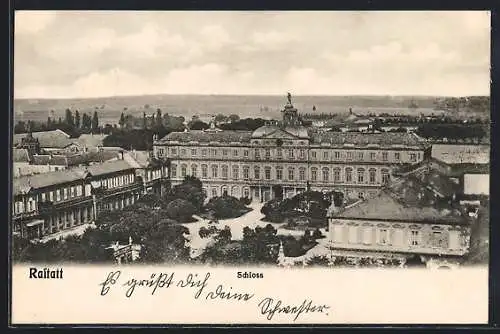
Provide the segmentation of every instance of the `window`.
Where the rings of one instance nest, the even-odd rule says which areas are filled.
[[[208,176],[208,166],[206,165],[201,165],[202,173],[202,178],[207,178]]]
[[[351,244],[357,244],[358,242],[358,227],[356,226],[349,226],[348,229],[348,242]]]
[[[211,166],[212,172],[212,178],[218,178],[218,167],[217,165],[213,165]]]
[[[239,177],[239,166],[235,165],[232,168],[232,178],[234,179],[238,179]]]
[[[271,178],[271,167],[265,167],[264,172],[265,170],[265,178],[266,180],[270,180]]]
[[[416,162],[416,154],[414,153],[410,153],[410,161],[412,162]]]
[[[197,177],[197,165],[194,165],[194,163],[191,167],[191,174],[193,177]]]
[[[158,156],[162,157],[164,154],[164,150],[163,148],[159,148],[158,151]],[[55,167],[56,170],[59,168]]]
[[[346,182],[350,182],[348,183],[352,182],[352,168],[346,168]]]
[[[365,192],[359,192],[358,194],[358,198],[362,200],[363,200],[365,196],[364,193]]]
[[[283,178],[283,172],[282,167],[277,167],[276,170],[276,179],[278,180],[282,180]]]
[[[204,158],[207,154],[207,149],[202,149],[201,153],[202,151],[202,155]]]
[[[171,176],[172,178],[176,178],[177,176],[177,166],[176,164],[172,164],[171,167]]]
[[[399,152],[395,152],[394,155],[395,160],[398,161],[400,160],[400,153]]]
[[[370,159],[371,161],[375,161],[376,159],[376,153],[374,152],[370,152]]]
[[[358,160],[363,160],[364,158],[364,152],[358,152]]]
[[[177,149],[175,148],[171,148],[171,154],[173,155],[177,155]]]
[[[281,159],[283,155],[282,150],[283,149],[279,148],[277,150],[277,155],[278,159]]]
[[[389,170],[385,169],[383,169],[381,170],[382,178],[382,183],[385,184],[389,183],[390,179]]]
[[[260,167],[256,166],[254,169],[254,179],[260,179]]]
[[[340,182],[341,180],[341,173],[340,168],[335,168],[333,172],[334,178],[334,182]]]
[[[432,247],[442,248],[445,247],[447,248],[447,245],[445,245],[445,241],[443,238],[443,233],[440,231],[433,231],[430,239],[430,243]]]
[[[316,151],[311,151],[311,157],[314,159],[316,159],[317,155]]]
[[[299,171],[299,180],[304,181],[305,179],[305,168],[300,168]]]
[[[243,193],[243,197],[245,198],[249,198],[250,196],[250,192],[249,188],[244,188]]]
[[[244,157],[248,157],[249,155],[249,151],[248,150],[244,150]]]
[[[260,159],[260,150],[259,149],[255,149],[255,157],[256,159]]]
[[[389,243],[389,234],[387,229],[379,229],[379,241],[378,239],[379,244],[380,244],[384,245]]]
[[[212,188],[212,197],[217,197],[217,189],[216,188]]]
[[[382,159],[383,161],[387,161],[388,159],[388,152],[382,152]]]
[[[294,157],[294,151],[293,149],[289,149],[288,152],[288,157],[291,159],[295,158]]]
[[[210,151],[212,156],[217,156],[217,150],[215,149],[211,149]]]
[[[363,243],[366,244],[371,244],[372,242],[372,228],[370,227],[365,227],[363,230]]]
[[[191,154],[192,156],[196,156],[197,154],[197,150],[195,149],[191,149]]]
[[[420,162],[421,157],[421,153],[419,151],[418,156],[419,157],[417,157]]]
[[[245,179],[249,179],[249,168],[248,166],[244,166],[243,169],[243,178]]]
[[[317,179],[317,168],[313,167],[312,169],[311,167],[311,179],[312,181],[316,181]]]
[[[334,154],[334,159],[336,160],[340,160],[340,153],[339,151],[335,151]]]
[[[352,160],[353,158],[353,152],[347,152],[347,160]]]
[[[228,155],[228,150],[227,149],[223,149],[222,153],[223,151],[223,155],[224,157]]]
[[[360,183],[364,183],[364,174],[365,170],[361,168],[357,170],[358,175],[358,179],[357,182]]]
[[[237,155],[239,154],[237,149],[234,149],[233,152],[233,156],[235,157],[239,156]]]
[[[289,168],[288,171],[288,179],[290,180],[294,180],[294,170],[293,168]]]
[[[323,158],[324,160],[328,160],[329,156],[328,151],[324,151],[323,154]]]
[[[181,165],[181,177],[185,177],[186,175],[187,166],[185,165]]]
[[[376,181],[376,170],[374,169],[370,169],[369,172],[369,182],[370,184],[374,184]]]
[[[325,168],[322,169],[322,178],[323,182],[328,182],[329,178],[329,169],[325,167]]]
[[[412,230],[410,234],[410,245],[415,246],[419,245],[419,231]]]
[[[303,149],[301,149],[299,153],[300,159],[304,159],[305,157],[305,150]]]
[[[228,177],[228,167],[227,165],[223,165],[222,168],[222,177],[223,179],[227,179]]]
[[[181,149],[181,156],[185,156],[186,154],[186,150],[185,149]]]
[[[265,150],[265,155],[266,159],[269,159],[271,155],[270,152],[270,150],[271,149],[267,148]]]

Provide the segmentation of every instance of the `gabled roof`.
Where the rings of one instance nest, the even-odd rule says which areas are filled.
[[[119,158],[119,151],[109,151],[101,150],[103,151],[93,152],[81,153],[68,156],[67,155],[68,165],[71,166],[85,165],[90,163],[99,162],[97,163],[113,160]]]
[[[307,129],[302,126],[288,126],[282,128],[276,125],[265,125],[255,130],[252,134],[252,138],[283,138],[308,139],[309,135]]]
[[[396,195],[387,190],[383,190],[377,195],[336,213],[332,213],[331,217],[336,218],[359,219],[389,221],[398,221],[410,223],[415,222],[434,224],[465,224],[468,222],[457,209],[451,207],[447,208],[438,208],[431,206],[425,206],[409,205],[398,199]]]
[[[135,167],[125,160],[117,160],[115,161],[110,161],[98,164],[90,165],[87,169],[89,173],[93,176],[97,176],[107,174],[123,171],[135,168]]]
[[[313,143],[317,144],[322,143],[328,143],[336,145],[352,144],[356,146],[366,146],[370,144],[375,144],[381,147],[389,147],[393,145],[411,146],[422,147],[426,145],[426,141],[423,139],[412,133],[394,133],[386,132],[374,133],[344,132],[319,132],[312,135]]]
[[[68,166],[68,161],[66,156],[62,155],[34,155],[33,157],[32,164],[37,165],[51,165],[64,166]]]
[[[20,149],[14,148],[13,151],[13,162],[19,162],[17,163],[23,162],[28,163],[32,160],[32,156],[27,149]]]
[[[74,141],[74,142],[81,146],[94,147],[102,146],[104,139],[109,136],[108,135],[102,134],[83,134],[75,140]]]
[[[70,139],[70,135],[61,130],[57,129],[56,130],[39,132],[32,132],[32,137],[39,140],[40,147],[45,148],[64,148],[72,144],[72,140]],[[22,139],[28,135],[26,132],[22,134],[14,134],[13,139],[13,145],[15,146],[21,143]]]

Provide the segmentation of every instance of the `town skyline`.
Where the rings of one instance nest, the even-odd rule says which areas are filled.
[[[117,96],[174,95],[282,95],[289,91],[295,96],[489,96],[490,72],[490,21],[488,12],[217,12],[44,12],[17,12],[15,18],[14,99],[42,99],[99,98]]]

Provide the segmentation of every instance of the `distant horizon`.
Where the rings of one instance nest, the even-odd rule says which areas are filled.
[[[266,94],[244,93],[233,94],[229,93],[213,94],[191,93],[156,93],[154,94],[110,95],[90,97],[83,97],[79,96],[69,97],[29,97],[13,98],[13,101],[28,100],[86,100],[101,99],[124,98],[146,97],[169,96],[212,96],[225,97],[223,96],[234,97],[248,96],[257,97],[261,96],[264,97],[277,97],[282,96],[286,100],[286,93],[282,94]],[[469,95],[436,95],[414,94],[399,94],[395,95],[387,94],[311,94],[292,94],[292,98],[295,97],[394,97],[401,98],[399,97],[410,98],[451,98],[474,97],[490,97],[490,94],[484,95],[471,94]]]

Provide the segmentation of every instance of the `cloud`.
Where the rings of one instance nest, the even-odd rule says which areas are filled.
[[[274,49],[278,49],[283,47],[294,41],[295,41],[295,37],[292,35],[274,30],[269,31],[258,31],[253,33],[251,39],[255,47],[259,48]]]
[[[54,21],[56,15],[54,12],[46,11],[16,11],[14,19],[15,23],[15,27],[14,28],[15,34],[35,34],[40,32],[46,28],[50,23]]]
[[[209,25],[203,27],[200,32],[201,36],[201,44],[205,46],[208,50],[218,50],[223,47],[233,42],[230,36],[226,30],[222,26],[218,25]]]

